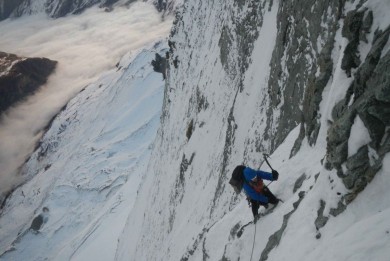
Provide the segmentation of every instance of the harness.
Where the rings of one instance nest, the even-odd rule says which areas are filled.
[[[259,193],[263,194],[264,184],[262,179],[258,178],[258,181],[257,182],[249,181],[248,184],[258,193]]]

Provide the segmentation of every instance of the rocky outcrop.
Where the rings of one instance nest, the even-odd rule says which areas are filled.
[[[359,35],[362,27],[363,22],[364,12],[352,11],[347,14],[344,22],[344,26],[342,30],[342,36],[348,39],[349,41],[344,51],[344,55],[342,61],[341,68],[346,71],[347,75],[351,78],[351,69],[356,68],[360,65],[361,61],[358,55],[358,48],[360,39]]]
[[[3,112],[15,103],[21,100],[27,96],[33,93],[42,85],[46,82],[48,77],[55,69],[57,62],[44,58],[22,58],[15,55],[2,52],[0,52],[0,113]]]
[[[362,43],[369,44],[368,35],[377,28],[372,28],[374,18],[372,11],[359,5],[353,10],[345,14],[341,13],[344,5],[343,1],[318,2],[309,9],[297,6],[306,4],[298,1],[282,2],[278,15],[278,35],[271,63],[271,73],[268,85],[271,102],[268,109],[266,137],[270,138],[272,151],[283,141],[288,133],[300,123],[300,132],[291,152],[291,156],[295,155],[299,150],[304,137],[313,146],[316,142],[320,127],[320,121],[319,106],[322,100],[322,93],[331,77],[333,70],[332,52],[339,20],[344,17],[341,35],[349,41],[343,52],[341,67],[349,77],[354,79],[347,92],[346,97],[333,108],[332,114],[333,120],[328,132],[327,159],[326,165],[329,169],[336,168],[338,175],[343,181],[346,187],[351,190],[351,194],[344,198],[348,204],[367,184],[381,167],[381,162],[386,152],[390,150],[389,140],[390,106],[389,52],[382,52],[389,39],[390,28],[375,31],[371,49],[365,58],[359,53],[359,48]],[[358,115],[364,123],[370,135],[372,142],[363,147],[354,155],[348,158],[348,141],[353,123]],[[347,167],[343,170],[341,166],[345,162]],[[325,10],[333,15],[325,15]],[[370,158],[369,154],[378,156]],[[318,45],[318,38],[322,44]]]
[[[307,136],[310,144],[315,144],[320,126],[320,115],[318,115],[319,105],[322,99],[322,93],[332,73],[333,63],[331,58],[337,26],[342,13],[343,5],[340,1],[318,1],[309,8],[307,3],[303,1],[281,1],[278,15],[278,34],[270,65],[271,73],[268,83],[268,91],[271,101],[267,114],[267,129],[265,136],[271,138],[272,150],[278,147],[290,131],[301,123],[300,134],[293,149],[291,157],[297,152],[303,139]]]
[[[235,4],[238,10],[242,10],[245,6],[250,11],[241,13],[238,11],[235,17],[237,17],[236,21],[233,27],[225,25],[222,29],[222,32],[219,40],[220,54],[220,60],[226,72],[232,80],[234,79],[238,81],[239,89],[241,92],[243,89],[243,81],[244,75],[250,63],[250,56],[253,50],[255,40],[258,38],[259,34],[258,28],[262,26],[263,18],[265,10],[265,2],[257,1],[248,1],[246,4],[245,1],[238,1]],[[271,1],[269,9],[272,5]]]
[[[152,60],[151,65],[153,66],[153,70],[156,72],[161,73],[163,76],[164,81],[166,78],[167,63],[167,59],[163,57],[157,53],[156,52],[155,58],[156,59]]]
[[[305,197],[305,193],[304,191],[300,191],[298,195],[299,199],[293,203],[293,209],[289,212],[283,216],[283,221],[282,225],[279,230],[278,230],[273,234],[269,237],[266,247],[264,249],[261,254],[260,261],[264,261],[268,259],[268,256],[272,250],[276,248],[279,244],[282,238],[283,234],[287,227],[288,223],[289,220],[292,215],[297,209],[304,198]]]
[[[390,114],[390,52],[383,53],[384,48],[389,39],[390,27],[375,31],[372,46],[364,61],[359,60],[358,48],[361,41],[366,41],[366,35],[372,24],[372,12],[365,10],[363,11],[352,11],[347,14],[342,32],[349,42],[345,49],[342,63],[342,67],[350,77],[352,68],[357,68],[353,81],[349,87],[345,98],[338,103],[333,109],[332,115],[334,121],[328,130],[327,145],[327,165],[328,169],[336,168],[338,175],[343,181],[346,188],[350,190],[350,194],[345,197],[347,203],[353,200],[358,193],[370,182],[381,167],[381,163],[385,154],[390,151],[390,140],[389,136]],[[348,154],[348,141],[356,116],[361,119],[371,138],[371,142],[363,146],[353,155]],[[341,164],[346,164],[346,169],[341,168]]]
[[[181,0],[149,0],[150,3],[151,1],[159,12],[163,12],[165,14],[174,13],[174,12],[180,4],[181,6]]]

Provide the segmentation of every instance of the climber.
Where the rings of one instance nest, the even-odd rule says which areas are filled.
[[[233,172],[232,177],[229,183],[233,186],[236,192],[239,193],[243,187],[243,189],[251,206],[253,215],[256,221],[258,217],[258,210],[261,205],[267,208],[269,203],[274,205],[278,205],[279,199],[275,196],[274,196],[267,186],[264,185],[263,180],[264,179],[273,181],[278,179],[279,174],[276,170],[272,170],[272,173],[267,172],[259,170],[257,171],[245,166],[240,165],[235,168]]]

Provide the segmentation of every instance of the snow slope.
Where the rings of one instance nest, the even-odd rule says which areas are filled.
[[[154,57],[155,52],[163,53],[166,47],[160,43],[134,54],[125,56],[116,68],[106,73],[95,83],[90,85],[75,98],[71,100],[63,111],[56,117],[48,131],[42,139],[40,145],[23,168],[23,174],[31,179],[27,183],[16,190],[8,201],[0,219],[0,228],[2,236],[0,243],[0,260],[92,260],[113,260],[116,251],[117,240],[125,223],[126,217],[133,207],[139,185],[143,178],[160,118],[164,82],[161,75],[153,72],[150,62]],[[41,212],[42,207],[49,207],[49,220],[37,234],[28,231],[32,219]]]

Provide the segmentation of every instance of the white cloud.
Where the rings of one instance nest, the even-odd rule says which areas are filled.
[[[161,16],[151,4],[136,2],[128,8],[124,7],[118,7],[110,13],[95,7],[78,16],[70,16],[54,20],[42,15],[27,16],[14,20],[9,19],[0,23],[0,50],[7,52],[30,57],[46,57],[50,59],[59,61],[56,73],[50,77],[48,83],[35,95],[31,97],[26,101],[11,109],[2,117],[0,129],[0,192],[4,192],[18,181],[16,170],[30,154],[41,135],[40,131],[68,100],[76,94],[86,85],[96,80],[103,71],[114,67],[123,55],[131,50],[134,51],[144,46],[168,35],[172,22],[172,17],[162,21]]]

